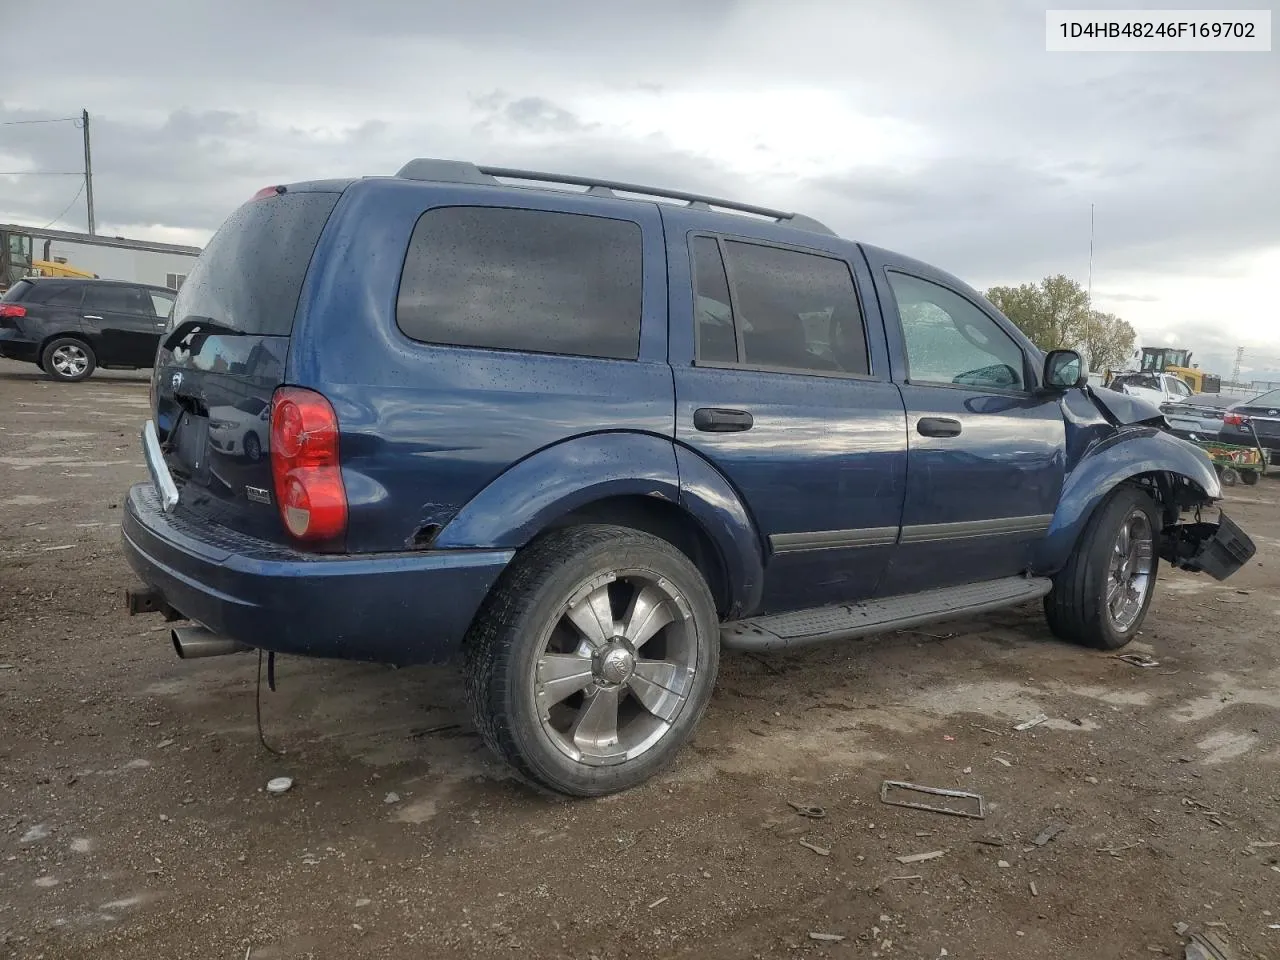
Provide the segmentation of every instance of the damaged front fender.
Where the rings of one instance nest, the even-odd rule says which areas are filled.
[[[1204,452],[1190,443],[1154,427],[1134,426],[1120,428],[1112,436],[1091,445],[1067,475],[1060,500],[1048,533],[1038,547],[1034,568],[1037,573],[1054,574],[1065,564],[1093,512],[1118,485],[1125,482],[1162,476],[1181,481],[1190,497],[1166,506],[1176,508],[1166,522],[1176,523],[1177,511],[1207,504],[1220,498],[1221,488],[1212,463]]]

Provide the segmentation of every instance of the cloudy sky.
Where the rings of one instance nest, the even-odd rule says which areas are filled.
[[[42,15],[4,17],[5,57],[28,50],[0,86],[0,123],[91,112],[97,216],[100,232],[201,244],[235,205],[269,182],[394,172],[410,156],[435,156],[621,178],[739,198],[810,213],[848,237],[899,249],[953,271],[977,286],[1032,281],[1052,272],[1087,279],[1090,203],[1097,209],[1092,288],[1099,306],[1131,320],[1147,343],[1178,342],[1227,374],[1237,345],[1246,346],[1246,372],[1280,369],[1280,54],[1046,54],[1045,4],[1009,0],[676,0],[636,3],[566,0],[364,0],[359,4],[320,0],[61,0],[55,36]],[[0,176],[0,220],[44,225],[67,209],[58,226],[84,230],[84,207],[75,176]],[[80,132],[70,123],[0,125],[0,171],[75,171],[82,163]]]

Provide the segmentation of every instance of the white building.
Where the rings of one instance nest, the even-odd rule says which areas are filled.
[[[201,251],[198,247],[6,224],[0,224],[0,236],[4,236],[11,243],[18,239],[24,248],[29,237],[31,259],[65,263],[69,266],[92,273],[103,279],[124,280],[178,289]]]

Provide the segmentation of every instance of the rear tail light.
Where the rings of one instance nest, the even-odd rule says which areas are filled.
[[[300,541],[328,541],[341,537],[346,531],[348,507],[341,475],[338,445],[338,424],[335,412],[326,398],[317,392],[296,387],[283,387],[276,390],[272,401],[270,451],[275,493],[280,515],[289,534]]]
[[[251,201],[273,197],[286,192],[286,187],[282,185],[274,185],[262,188],[252,196]]]
[[[23,306],[18,304],[8,303],[0,303],[0,318],[20,318],[26,316],[28,310]]]
[[[1237,426],[1243,426],[1247,420],[1242,415],[1235,413],[1226,413],[1223,418],[1224,425]]]

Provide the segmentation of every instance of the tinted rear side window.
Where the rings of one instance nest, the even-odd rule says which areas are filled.
[[[96,310],[106,312],[141,314],[151,310],[150,303],[138,288],[122,285],[104,284],[89,286],[85,288],[83,305],[86,310]]]
[[[204,320],[247,334],[287,336],[291,331],[303,279],[321,233],[340,195],[335,192],[303,192],[283,194],[245,203],[225,221],[190,271],[179,292],[173,313],[175,325],[191,320]]]
[[[848,264],[829,256],[729,240],[723,245],[733,292],[736,323],[741,327],[745,364],[788,370],[868,375],[870,369],[864,322]]]
[[[399,291],[396,322],[408,337],[430,343],[633,360],[638,354],[642,282],[641,228],[633,222],[567,213],[484,207],[450,207],[429,210],[419,219],[411,239]]]
[[[49,306],[80,307],[86,287],[82,284],[65,284],[53,287],[47,292],[43,291],[44,284],[40,284],[37,289],[40,290],[41,301]]]

